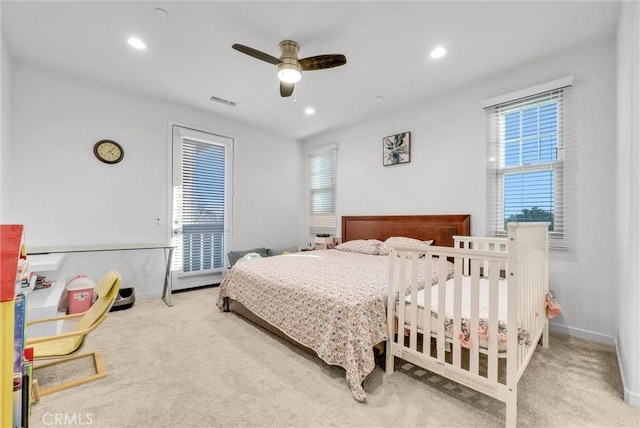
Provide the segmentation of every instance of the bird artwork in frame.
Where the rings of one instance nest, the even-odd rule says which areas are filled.
[[[406,163],[410,162],[410,146],[411,132],[404,132],[383,138],[383,165],[386,166]]]

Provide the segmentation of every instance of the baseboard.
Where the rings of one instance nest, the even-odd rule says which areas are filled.
[[[618,346],[618,341],[615,337],[567,326],[551,323],[549,323],[550,331],[565,334],[574,337],[614,346],[618,363],[618,365],[623,386],[624,400],[628,405],[635,407],[640,407],[640,394],[637,392],[630,391],[627,387],[624,368],[620,359],[620,354]]]
[[[615,345],[616,355],[620,372],[624,393],[624,401],[631,406],[636,407],[636,408],[640,407],[640,393],[630,391],[627,387],[626,377],[625,374],[624,367],[620,358],[620,355],[617,337],[615,340]]]
[[[162,292],[158,291],[154,291],[143,293],[138,294],[137,290],[136,292],[136,296],[137,300],[143,300],[161,298],[162,296]]]
[[[158,299],[162,297],[162,293],[159,291],[152,291],[138,294],[136,290],[136,300],[140,301],[144,300],[153,299]],[[212,284],[190,287],[192,288],[185,288],[178,290],[173,290],[172,294],[174,294],[182,292],[186,292],[199,289],[206,288],[214,288],[219,286],[219,283],[212,283]]]
[[[640,394],[631,392],[625,388],[624,391],[624,401],[629,405],[638,408],[640,408]]]
[[[612,336],[602,334],[567,326],[551,323],[549,323],[550,331],[565,334],[574,337],[582,339],[590,340],[596,342],[608,345],[615,345],[615,338]]]

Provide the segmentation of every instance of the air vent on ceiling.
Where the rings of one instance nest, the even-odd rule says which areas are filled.
[[[220,98],[215,96],[211,96],[210,99],[212,101],[217,102],[234,107],[237,105],[237,102],[235,102]]]

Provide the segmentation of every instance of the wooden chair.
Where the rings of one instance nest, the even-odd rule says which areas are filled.
[[[33,347],[34,367],[34,377],[37,370],[42,368],[64,363],[93,355],[93,361],[95,365],[96,373],[69,381],[44,389],[40,390],[36,380],[34,380],[33,387],[34,400],[38,401],[41,396],[66,389],[105,377],[107,374],[101,352],[97,351],[79,354],[85,343],[87,336],[99,326],[106,318],[108,313],[117,297],[121,281],[121,276],[117,271],[111,270],[95,286],[98,297],[89,310],[83,313],[66,315],[27,322],[27,326],[41,323],[73,320],[77,323],[72,331],[44,337],[27,338],[25,348]],[[37,365],[38,360],[55,359],[55,361]]]

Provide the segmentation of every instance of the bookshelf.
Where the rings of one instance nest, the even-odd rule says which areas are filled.
[[[16,349],[21,355],[23,350],[23,342],[15,333],[24,335],[24,329],[16,328],[16,314],[24,313],[24,295],[20,295],[16,300],[16,286],[21,280],[16,277],[20,259],[26,257],[26,252],[24,248],[24,231],[22,225],[0,225],[0,379],[0,423],[2,427],[27,426],[23,421],[28,417],[28,410],[24,407],[21,393],[17,401],[14,392],[14,366]],[[22,371],[22,362],[18,360],[19,370]],[[31,288],[31,281],[29,283],[26,289]],[[29,387],[23,383],[22,388]],[[23,317],[19,323],[25,322]],[[23,380],[21,372],[19,380]]]
[[[13,330],[14,326],[14,299],[0,302],[0,322],[1,326],[0,333],[0,386],[2,392],[0,395],[2,398],[0,405],[0,412],[1,418],[0,423],[2,427],[11,427],[13,423],[13,338],[14,334]]]

